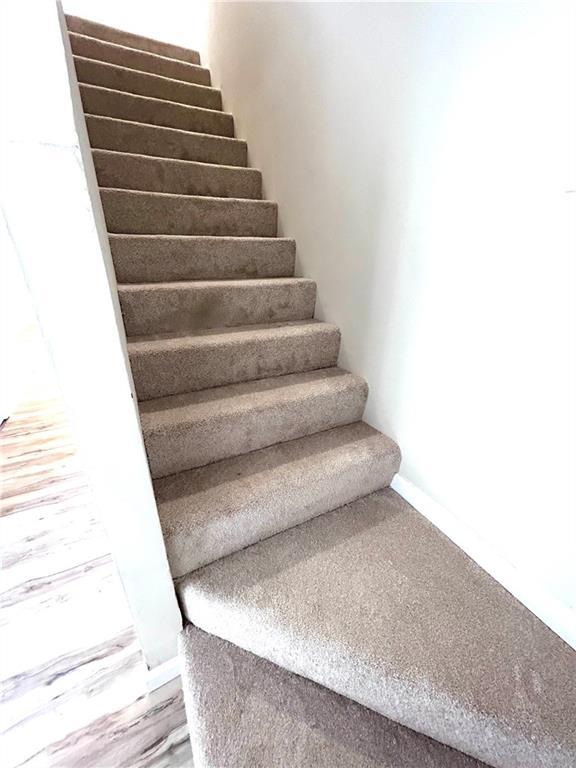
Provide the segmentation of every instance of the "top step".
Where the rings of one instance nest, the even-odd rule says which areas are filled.
[[[211,86],[210,74],[209,70],[200,66],[117,44],[70,32],[69,37],[72,49],[74,55],[93,60],[101,61],[139,71],[206,86]]]
[[[198,52],[175,45],[131,33],[71,15],[66,15],[68,31],[124,46],[197,65],[200,64],[200,56]]]

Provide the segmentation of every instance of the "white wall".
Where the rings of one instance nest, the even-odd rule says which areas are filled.
[[[79,448],[113,552],[148,666],[153,669],[174,657],[181,621],[163,543],[137,412],[107,235],[78,91],[56,4],[45,0],[30,0],[1,8],[2,89],[2,181],[0,200],[7,234],[19,260],[54,363]],[[26,46],[34,55],[22,56],[22,29],[26,31]]]
[[[573,621],[576,602],[576,492],[575,485],[576,301],[574,215],[576,181],[574,163],[576,74],[573,6],[554,4],[216,3],[211,6],[209,56],[215,84],[222,88],[226,109],[234,113],[239,137],[248,139],[252,164],[262,168],[267,196],[279,201],[282,233],[297,238],[299,272],[319,281],[317,316],[339,324],[343,332],[341,364],[364,376],[371,385],[366,420],[396,438],[403,450],[403,487],[416,486],[494,557],[516,574],[528,592],[550,602],[538,615],[562,613],[561,624]],[[563,636],[576,637],[574,625]]]

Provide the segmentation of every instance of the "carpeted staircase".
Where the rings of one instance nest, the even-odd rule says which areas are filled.
[[[576,654],[388,487],[398,468],[401,454],[395,443],[362,421],[368,386],[361,378],[337,367],[340,333],[334,325],[314,320],[316,284],[294,274],[295,241],[277,236],[277,205],[262,199],[262,174],[247,166],[247,145],[234,137],[234,123],[195,52],[70,16],[66,17],[110,242],[145,442],[168,556],[187,626],[181,637],[184,685],[195,765],[209,768],[332,767],[431,768],[490,765],[500,768],[568,768],[576,765]]]

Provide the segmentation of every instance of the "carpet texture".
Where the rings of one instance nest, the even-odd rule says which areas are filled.
[[[186,692],[197,764],[208,768],[341,766],[345,768],[473,768],[479,759],[497,768],[571,768],[576,765],[576,654],[387,487],[398,469],[401,455],[394,441],[361,422],[369,388],[363,379],[337,367],[341,335],[335,326],[315,320],[316,283],[295,274],[295,241],[279,236],[277,203],[264,199],[261,173],[249,167],[246,143],[235,138],[234,118],[222,110],[222,96],[195,52],[68,15],[67,22],[114,267],[144,439],[168,557],[185,617],[213,636],[189,627],[182,639]]]
[[[159,41],[88,20],[77,16],[66,14],[66,21],[69,32],[81,34],[102,40],[141,50],[193,64],[200,64],[200,58],[199,53],[176,45]]]
[[[143,155],[105,150],[93,150],[93,158],[98,182],[101,187],[131,189],[170,193],[253,199],[261,199],[262,189],[261,173],[255,169],[166,158],[159,158]]]
[[[333,325],[310,320],[282,324],[256,325],[198,331],[194,333],[168,334],[152,337],[133,337],[128,344],[129,357],[138,398],[144,400],[272,376],[277,376],[334,366],[337,360],[340,338],[339,330]]]
[[[217,461],[361,420],[367,396],[367,386],[362,379],[338,368],[327,369],[289,375],[230,385],[145,401],[140,404],[140,418],[152,477],[157,478]]]
[[[180,331],[243,326],[247,325],[311,319],[314,313],[316,294],[316,286],[313,281],[302,278],[287,277],[270,280],[189,281],[123,285],[119,289],[119,297],[127,335],[132,336]]]
[[[196,628],[188,624],[179,639],[186,707],[190,728],[195,768],[481,768],[484,764],[404,727],[350,700]]]
[[[78,77],[84,83],[168,101],[216,110],[220,110],[222,106],[220,91],[209,86],[176,80],[147,72],[142,72],[114,64],[95,60],[79,56],[74,56],[74,63]]]
[[[98,39],[84,34],[70,33],[71,48],[75,55],[89,59],[105,62],[136,70],[192,83],[211,86],[210,71],[198,65],[141,50],[116,43]]]
[[[103,188],[100,192],[108,231],[112,233],[141,234],[209,235],[275,237],[277,233],[277,203],[260,200],[183,195],[142,191]]]
[[[90,114],[166,127],[230,137],[234,137],[234,124],[232,116],[223,112],[145,96],[80,82],[80,92],[85,112]]]
[[[352,424],[276,445],[154,481],[155,492],[171,570],[176,578],[205,564],[314,517],[389,484],[400,466],[400,452],[394,442],[362,422]]]
[[[110,235],[110,245],[117,278],[120,283],[132,283],[167,282],[203,279],[207,280],[285,277],[294,275],[295,243],[292,239],[279,238],[218,237],[202,236],[130,235]]]
[[[93,149],[103,149],[184,160],[194,160],[200,162],[247,167],[247,146],[245,142],[234,138],[204,133],[196,133],[186,130],[98,115],[87,114],[86,119],[90,143]]]
[[[389,488],[284,532],[185,576],[178,585],[180,600],[187,619],[200,628],[350,698],[394,720],[499,768],[567,768],[576,764],[576,653]]]

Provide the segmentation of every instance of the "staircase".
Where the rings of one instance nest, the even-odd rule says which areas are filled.
[[[576,654],[387,487],[398,469],[401,456],[397,444],[362,421],[368,386],[361,378],[337,366],[341,334],[334,325],[314,320],[316,284],[294,274],[295,242],[277,235],[277,205],[262,199],[262,174],[247,166],[247,145],[234,137],[234,123],[195,52],[68,16],[68,28],[110,242],[142,426],[168,557],[187,625],[181,637],[185,691],[195,763],[212,768],[288,766],[389,766],[393,768],[491,765],[500,768],[565,768],[576,765]]]

